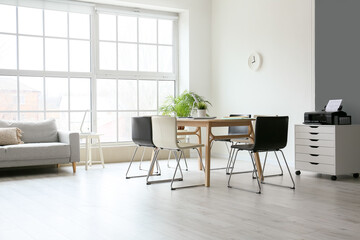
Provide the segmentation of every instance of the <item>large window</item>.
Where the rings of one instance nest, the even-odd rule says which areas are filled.
[[[95,5],[78,5],[74,8],[69,7],[68,2],[66,8],[57,8],[55,3],[50,9],[47,5],[29,6],[14,6],[0,3],[0,119],[17,120],[38,120],[55,118],[59,129],[79,131],[85,111],[91,111],[87,116],[83,130],[94,131],[104,134],[103,141],[110,142],[130,141],[131,135],[130,117],[134,116],[157,114],[159,107],[166,97],[175,93],[177,64],[176,32],[177,28],[176,15],[150,12],[142,13],[114,8],[99,8]]]

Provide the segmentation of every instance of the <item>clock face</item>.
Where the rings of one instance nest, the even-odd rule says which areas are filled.
[[[249,58],[248,59],[248,64],[250,69],[254,71],[256,71],[260,68],[262,63],[262,59],[260,54],[255,52],[255,53],[250,54]]]

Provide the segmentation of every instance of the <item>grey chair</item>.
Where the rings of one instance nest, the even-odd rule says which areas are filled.
[[[222,139],[214,140],[211,144],[211,148],[214,142],[224,142],[229,154],[228,159],[228,161],[226,167],[214,168],[210,169],[213,170],[219,170],[226,169],[226,174],[229,174],[231,165],[232,157],[235,151],[234,149],[230,147],[229,149],[228,144],[234,145],[239,144],[245,144],[249,143],[249,139],[245,138],[239,138],[235,139],[230,137],[226,139]],[[229,127],[228,128],[228,135],[235,135],[248,134],[249,128],[248,126],[231,126]],[[231,114],[228,116],[233,117],[246,117],[250,118],[252,116],[249,114]],[[243,172],[236,172],[239,173],[245,173]]]
[[[155,150],[156,152],[156,147],[153,142],[152,137],[153,139],[152,132],[152,124],[151,117],[149,116],[146,116],[142,117],[132,117],[132,141],[137,145],[134,152],[128,168],[126,174],[126,179],[132,178],[143,177],[147,177],[147,174],[129,176],[129,172],[134,160],[135,156],[137,152],[140,147],[143,147],[144,149],[139,166],[139,170],[142,170],[141,165],[144,155],[145,148],[152,148],[154,152]],[[156,158],[153,160],[156,162],[157,170],[154,174],[155,175],[159,175],[161,174],[161,170]],[[154,156],[155,158],[155,153]]]
[[[277,117],[257,117],[256,122],[256,128],[254,140],[254,144],[239,145],[235,145],[231,146],[236,150],[236,153],[233,160],[229,178],[228,181],[228,188],[235,188],[230,185],[232,174],[236,160],[236,157],[239,151],[243,150],[249,152],[254,170],[258,186],[258,192],[256,193],[261,193],[261,187],[256,168],[254,160],[254,153],[274,151],[275,152],[280,151],[290,176],[292,183],[291,189],[295,189],[295,184],[284,154],[282,150],[287,145],[288,125],[288,116],[281,116]],[[275,184],[269,183],[275,185]]]

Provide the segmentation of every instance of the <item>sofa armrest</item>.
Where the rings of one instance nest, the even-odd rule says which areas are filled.
[[[59,142],[69,144],[70,146],[70,162],[79,162],[80,160],[80,140],[79,133],[75,132],[59,131],[58,132]]]

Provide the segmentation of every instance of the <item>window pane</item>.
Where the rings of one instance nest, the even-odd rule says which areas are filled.
[[[157,41],[157,21],[156,19],[146,18],[139,18],[139,42],[146,43],[156,43]]]
[[[117,99],[116,96],[116,80],[112,79],[97,79],[97,109],[100,110],[116,110]]]
[[[70,71],[73,72],[90,72],[90,43],[89,41],[75,40],[70,40]]]
[[[0,76],[0,111],[16,111],[17,109],[17,101],[18,103],[17,96],[17,81],[16,77],[4,76]]]
[[[142,110],[157,110],[157,82],[155,81],[139,81],[139,109]]]
[[[156,46],[143,45],[139,45],[139,71],[143,71],[156,72],[157,70],[157,59]]]
[[[26,70],[43,70],[43,39],[38,37],[27,37],[19,36],[19,69]]]
[[[159,72],[173,72],[173,48],[169,46],[160,46],[158,47],[159,53]]]
[[[43,78],[39,77],[19,77],[19,87],[20,97],[19,95],[20,103],[20,110],[27,110],[25,111],[34,110],[43,110],[44,108],[44,89]]]
[[[54,39],[46,38],[45,41],[45,69],[48,71],[67,71],[68,69],[68,51],[67,40],[63,39]]]
[[[114,112],[98,112],[97,115],[97,131],[102,134],[101,139],[102,142],[115,142],[117,141],[116,124],[116,113]]]
[[[46,106],[47,110],[68,110],[68,79],[66,78],[46,78],[45,80],[46,92]]]
[[[118,109],[121,110],[137,110],[137,81],[135,80],[119,80],[118,83]]]
[[[131,117],[137,116],[135,112],[130,112],[126,113],[122,112],[120,113],[118,113],[119,135],[119,141],[131,141],[131,135],[132,131],[131,126]]]
[[[17,113],[7,112],[0,112],[0,118],[1,120],[16,121],[17,119]]]
[[[90,39],[90,16],[87,14],[73,13],[69,13],[69,37],[71,38]]]
[[[16,36],[6,35],[0,34],[0,69],[16,69],[17,67],[16,40]]]
[[[46,115],[46,119],[55,119],[56,121],[56,125],[58,130],[69,130],[69,123],[68,125],[69,119],[69,114],[66,112],[47,112]]]
[[[159,30],[158,43],[161,44],[172,44],[173,42],[173,21],[171,20],[163,20],[159,19],[158,22],[158,32]]]
[[[175,82],[173,81],[160,81],[158,82],[159,86],[159,94],[158,92],[159,98],[159,106],[161,106],[167,98],[169,96],[174,96],[175,84]]]
[[[80,132],[78,131],[87,132],[91,132],[91,126],[90,122],[91,118],[91,113],[89,112],[87,112],[85,118],[84,123],[81,130],[81,126],[84,116],[85,112],[72,112],[74,113],[70,113],[70,130]]]
[[[100,68],[100,69],[107,70],[116,70],[116,43],[100,42],[99,45],[99,50],[100,54],[99,58],[100,64],[99,62]]]
[[[139,112],[139,116],[153,116],[157,115],[157,111],[142,111],[144,112]]]
[[[44,20],[45,26],[45,35],[48,36],[63,37],[67,37],[67,14],[66,12],[54,11],[46,10],[44,11],[45,17],[45,22]]]
[[[136,71],[137,69],[137,45],[135,44],[123,44],[119,43],[118,46],[118,70]]]
[[[19,33],[21,34],[42,35],[43,33],[43,21],[42,10],[40,9],[28,8],[22,7],[18,7],[18,18],[19,24],[18,22]]]
[[[99,14],[99,39],[102,40],[110,40],[115,41],[116,39],[116,16],[114,15],[103,14]]]
[[[38,113],[40,112],[21,112],[20,115],[20,120],[23,121],[23,120],[30,121],[35,121],[44,120],[44,113],[42,112]]]
[[[82,78],[71,78],[70,81],[70,109],[73,110],[86,110],[90,109],[91,104],[90,89],[90,79]]]
[[[122,16],[118,16],[118,41],[135,42],[137,41],[137,18],[135,17]]]
[[[1,5],[0,6],[0,32],[16,33],[16,8],[15,6]]]

